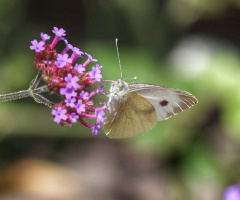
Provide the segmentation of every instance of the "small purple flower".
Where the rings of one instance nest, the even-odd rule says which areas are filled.
[[[53,47],[57,44],[59,40],[64,40],[64,36],[66,35],[65,32],[65,30],[61,28],[61,29],[56,28],[58,27],[54,27],[52,31],[54,34],[55,32],[55,36],[50,46]]]
[[[81,91],[80,96],[82,99],[87,100],[89,97],[89,93],[84,91]]]
[[[73,50],[74,47],[69,43],[68,42],[65,38],[64,41],[65,43],[67,48],[71,50]]]
[[[55,108],[53,111],[52,109],[52,113],[55,117],[54,116],[54,121],[59,124],[61,120],[66,120],[67,118],[67,116],[65,115],[67,111],[66,109],[62,109],[62,107],[59,107]]]
[[[56,64],[58,68],[63,68],[67,63],[71,63],[72,61],[72,59],[67,57],[69,56],[69,55],[65,53],[64,55],[58,54],[57,61],[55,61],[55,65]]]
[[[75,105],[76,99],[74,98],[69,98],[64,101],[65,102],[67,106],[72,108],[76,106]]]
[[[43,41],[45,42],[45,41],[50,39],[50,36],[47,34],[41,33],[40,35]]]
[[[92,71],[89,73],[91,78],[93,79],[94,77],[96,81],[100,82],[102,77],[101,72],[101,70],[99,70],[103,67],[101,65],[100,67],[97,63],[96,67],[92,67]]]
[[[75,47],[72,48],[75,58],[76,57],[82,57],[83,52],[82,51],[81,52],[79,48]]]
[[[46,44],[42,41],[38,42],[36,39],[32,41],[31,40],[32,46],[30,46],[31,51],[32,50],[36,50],[34,51],[39,52],[45,49],[44,44]]]
[[[104,100],[104,109],[106,109],[110,111],[111,110],[108,106],[106,102]]]
[[[102,122],[100,123],[104,123],[105,122],[105,118],[103,117],[105,114],[103,110],[100,111],[98,107],[96,111],[97,112],[95,112],[97,120],[96,122],[98,123]]]
[[[70,117],[70,121],[73,123],[76,123],[78,118],[80,117],[75,113],[71,113]]]
[[[76,105],[77,113],[80,114],[83,112],[85,112],[86,108],[85,109],[86,105],[82,103],[82,100],[78,100],[78,103]]]
[[[66,46],[64,50],[63,49],[62,54],[65,54],[68,50],[73,48],[74,47],[70,44],[68,42],[66,39],[63,39],[64,43],[65,41]]]
[[[102,87],[102,81],[99,83],[98,92],[102,92],[105,96],[106,95]]]
[[[53,27],[53,31],[52,31],[56,36],[61,37],[67,35],[65,33],[66,31],[62,28],[58,29],[57,27]]]
[[[60,94],[63,95],[67,96],[66,97],[66,99],[68,99],[72,97],[75,97],[77,94],[74,89],[75,88],[61,88],[60,90]]]
[[[82,73],[86,70],[85,67],[84,68],[82,64],[75,64],[75,68],[79,74],[84,74]]]
[[[66,46],[70,49],[74,48],[73,47],[70,43],[69,44],[67,39],[65,39],[63,40]]]
[[[84,54],[88,56],[89,63],[90,61],[94,62],[97,62],[98,60],[97,59],[93,59],[93,58],[90,54],[86,53]]]
[[[226,188],[224,192],[223,200],[240,200],[240,182],[237,184],[233,185]]]
[[[99,130],[101,129],[101,125],[99,123],[95,123],[95,124],[92,129],[92,134],[94,135],[98,135]]]
[[[76,90],[81,87],[79,85],[77,82],[79,81],[79,78],[76,76],[72,77],[72,74],[68,74],[67,78],[66,76],[65,79],[66,83],[67,81],[67,88],[72,88],[72,87]]]

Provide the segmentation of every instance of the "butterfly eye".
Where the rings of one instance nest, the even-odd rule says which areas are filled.
[[[123,87],[123,86],[122,82],[121,82],[117,85],[121,88]]]
[[[159,104],[162,106],[167,106],[168,105],[168,101],[164,100],[162,100]]]
[[[118,80],[117,85],[120,89],[121,88],[123,87],[123,82],[120,80]]]

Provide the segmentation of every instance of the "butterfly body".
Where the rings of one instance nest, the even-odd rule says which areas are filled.
[[[166,87],[152,84],[142,83],[127,83],[120,79],[112,83],[109,96],[108,105],[110,111],[107,115],[106,120],[104,126],[104,130],[107,136],[111,138],[126,138],[136,136],[144,133],[148,131],[154,127],[158,121],[165,120],[174,115],[186,109],[191,107],[197,103],[197,99],[191,94],[187,92]]]

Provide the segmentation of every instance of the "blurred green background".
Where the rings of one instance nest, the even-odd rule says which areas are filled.
[[[138,77],[137,81],[157,84],[188,91],[196,96],[200,102],[196,106],[166,121],[159,122],[152,130],[143,135],[129,139],[115,140],[108,139],[103,131],[96,137],[79,123],[71,127],[62,127],[53,122],[50,108],[37,104],[30,98],[0,104],[0,199],[18,200],[23,199],[45,200],[52,199],[60,200],[64,199],[73,200],[78,199],[91,200],[95,199],[116,200],[124,199],[128,200],[184,200],[188,199],[201,200],[216,200],[221,199],[224,188],[240,179],[240,74],[240,59],[239,55],[240,39],[240,0],[137,0],[133,1],[121,0],[82,1],[72,0],[33,1],[27,0],[0,0],[0,90],[1,94],[27,89],[30,82],[35,76],[37,72],[33,65],[34,53],[29,48],[31,39],[40,39],[40,31],[52,35],[52,27],[64,28],[67,32],[66,39],[72,44],[96,58],[103,67],[102,73],[105,80],[115,80],[120,78],[120,73],[115,44],[115,38],[119,38],[119,48],[124,78]]]

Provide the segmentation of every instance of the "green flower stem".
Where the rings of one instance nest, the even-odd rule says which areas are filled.
[[[21,99],[23,98],[30,97],[30,96],[34,98],[34,95],[37,94],[45,92],[49,91],[48,90],[47,86],[43,86],[35,89],[33,89],[30,87],[29,89],[16,92],[5,94],[0,95],[0,102],[12,101],[14,100]]]
[[[30,84],[30,88],[34,88],[33,89],[37,88],[38,85],[41,79],[41,74],[42,74],[40,70],[39,70],[34,80],[32,80],[32,82]]]
[[[38,103],[41,103],[49,107],[50,108],[52,108],[55,104],[41,95],[40,94],[36,94],[33,96],[34,100]]]
[[[2,102],[11,101],[28,97],[32,97],[37,103],[42,103],[50,107],[54,105],[52,102],[43,97],[44,96],[39,95],[39,93],[48,92],[48,90],[47,86],[42,86],[37,88],[38,85],[41,79],[41,71],[38,71],[38,72],[35,78],[31,82],[29,88],[29,89],[16,92],[0,95],[0,102]]]
[[[48,87],[46,86],[41,86],[41,87],[33,89],[30,88],[27,90],[31,91],[32,94],[37,94],[45,92],[49,92]]]
[[[18,99],[20,99],[25,98],[30,96],[29,91],[30,90],[23,90],[21,91],[15,92],[7,94],[4,94],[0,95],[0,102],[11,101]]]

